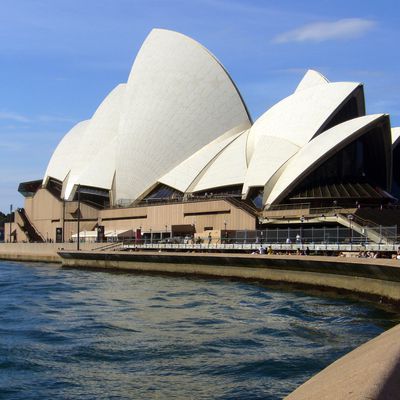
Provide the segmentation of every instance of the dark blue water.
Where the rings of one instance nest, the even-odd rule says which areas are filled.
[[[53,265],[28,264],[0,262],[0,399],[279,399],[341,355],[400,321],[399,315],[391,311],[375,308],[372,304],[342,299],[314,297],[301,292],[280,291],[255,284],[224,280],[200,279],[65,270]]]

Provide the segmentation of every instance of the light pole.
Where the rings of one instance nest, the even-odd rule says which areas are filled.
[[[12,223],[12,214],[13,206],[11,203],[10,208],[9,225],[9,241],[11,244],[12,225],[11,227]]]
[[[224,229],[225,243],[227,242],[227,235],[228,237],[227,232],[227,222],[228,221],[224,220]]]
[[[352,222],[354,218],[355,217],[351,214],[347,214],[349,215],[347,217],[349,221],[350,233],[350,243],[352,247],[353,238],[352,223]]]
[[[66,242],[65,241],[65,200],[63,197],[63,211],[62,228],[62,243]]]
[[[301,216],[300,220],[301,224],[300,229],[300,243],[302,246],[303,242],[303,224],[305,219],[304,215],[302,216]]]
[[[150,243],[152,244],[153,237],[152,236],[152,229],[151,228],[149,229],[150,235]]]
[[[78,193],[78,208],[77,213],[78,211],[77,222],[77,251],[81,250],[80,249],[80,215],[81,211],[80,210],[80,186],[79,184],[77,189]]]

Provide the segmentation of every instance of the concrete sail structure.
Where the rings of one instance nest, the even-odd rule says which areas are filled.
[[[251,187],[263,187],[270,181],[272,177],[276,175],[281,168],[300,148],[299,146],[285,139],[277,137],[264,135],[258,142],[257,146],[250,161],[245,180],[242,191],[245,198],[248,194]]]
[[[116,155],[108,155],[113,147],[112,143],[117,138],[120,119],[120,112],[124,98],[125,92],[125,84],[120,84],[113,90],[109,94],[98,108],[91,119],[86,129],[81,145],[84,150],[84,154],[71,168],[70,174],[67,182],[64,183],[65,187],[65,198],[71,200],[78,184],[87,186],[100,187],[104,189],[110,190],[112,181],[98,170],[100,167],[107,170],[109,175],[113,176],[115,171]]]
[[[229,130],[241,124],[251,125],[251,121],[244,103],[237,89],[221,64],[200,44],[181,34],[170,31],[156,29],[151,32],[137,55],[128,81],[118,140],[118,154],[116,178],[116,199],[129,199],[133,201],[150,189],[157,180],[197,151]]]
[[[78,186],[82,187],[93,203],[99,195],[101,205],[130,205],[148,200],[167,201],[170,197],[181,199],[206,193],[230,194],[250,203],[258,196],[258,208],[269,207],[285,202],[308,201],[325,201],[323,183],[318,181],[321,177],[313,175],[320,166],[326,164],[327,184],[338,185],[343,181],[350,191],[335,188],[326,198],[353,198],[349,193],[359,190],[366,196],[385,196],[386,191],[390,190],[392,153],[400,149],[400,129],[392,129],[392,142],[390,136],[390,124],[387,115],[365,116],[363,85],[356,82],[331,82],[317,71],[308,70],[293,93],[269,109],[253,124],[241,95],[221,63],[206,49],[194,40],[179,33],[155,28],[144,42],[135,60],[127,83],[118,85],[104,100],[91,118],[78,124],[61,140],[48,165],[43,181],[44,186],[52,184],[62,188],[61,197],[67,200],[74,200]],[[351,155],[334,163],[330,160],[343,152],[352,142]],[[371,172],[369,158],[374,158],[379,172]],[[348,165],[352,156],[355,164],[353,173]],[[394,184],[400,194],[400,176]],[[29,184],[24,193],[32,192]],[[322,192],[317,196],[312,191]]]
[[[281,101],[271,108],[257,120],[252,127],[250,132],[247,153],[247,159],[250,160],[259,141],[264,135],[278,137],[289,141],[298,146],[303,146],[325,129],[328,122],[336,115],[340,112],[341,107],[354,96],[361,97],[355,92],[360,92],[360,83],[344,83],[340,82],[313,86],[309,88],[297,91],[295,93]],[[363,116],[365,112],[361,104],[351,117]]]
[[[313,70],[308,70],[301,81],[300,82],[295,91],[296,92],[313,87],[319,85],[329,83],[328,79],[322,75],[322,74],[317,71]]]
[[[100,105],[90,120],[78,124],[62,140],[56,150],[49,164],[45,174],[44,183],[51,177],[63,181],[63,192],[65,199],[72,199],[74,195],[77,185],[85,185],[110,190],[112,181],[109,177],[114,175],[116,156],[113,152],[115,148],[115,139],[118,133],[120,111],[125,91],[125,84],[120,84],[110,93]]]
[[[386,115],[378,114],[357,118],[343,123],[332,128],[320,135],[301,149],[298,152],[287,165],[282,174],[277,181],[270,193],[264,193],[266,205],[272,204],[281,200],[292,190],[308,175],[319,166],[341,150],[347,145],[354,141],[384,120],[388,119]],[[374,168],[378,169],[384,173],[385,178],[381,185],[387,189],[391,186],[387,179],[390,175],[391,159],[387,160],[387,148],[390,142],[389,130],[385,130],[381,132],[383,140],[382,144],[385,157],[381,160],[371,160],[374,164]],[[380,167],[376,164],[380,161],[384,162]]]
[[[247,169],[245,149],[248,131],[244,131],[240,136],[235,139],[224,149],[217,156],[209,165],[200,178],[191,189],[192,192],[209,191],[218,188],[236,185],[242,185],[244,181]]]
[[[84,153],[85,149],[81,146],[81,141],[85,134],[87,128],[91,120],[86,120],[78,123],[65,135],[56,148],[48,164],[43,181],[45,185],[50,177],[63,182],[71,169],[71,166],[76,164],[80,158],[85,157]]]
[[[393,127],[391,131],[392,139],[392,145],[393,163],[392,186],[392,193],[396,198],[400,197],[400,145],[399,147],[400,141],[400,127]]]
[[[213,160],[221,152],[233,141],[240,135],[243,133],[243,129],[245,126],[241,125],[224,134],[215,140],[205,146],[170,171],[159,180],[160,183],[167,185],[181,192],[191,192],[190,188],[200,176],[204,170]]]

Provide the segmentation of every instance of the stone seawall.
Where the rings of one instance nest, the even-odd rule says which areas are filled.
[[[61,243],[63,244],[55,243],[0,243],[0,259],[14,261],[40,262],[59,263],[63,262],[57,252],[61,249],[73,251],[72,250],[76,249],[76,243]],[[80,245],[83,251],[88,251],[104,246],[104,244],[84,243]]]
[[[73,267],[112,269],[180,274],[189,274],[261,280],[299,284],[322,288],[326,287],[349,291],[361,294],[371,295],[394,302],[400,302],[400,262],[396,260],[376,259],[356,259],[337,257],[307,256],[286,256],[230,254],[151,252],[89,252],[61,251],[60,255],[64,266]]]
[[[362,345],[333,363],[306,382],[284,399],[286,400],[363,400],[367,399],[374,400],[395,400],[400,398],[400,324]]]

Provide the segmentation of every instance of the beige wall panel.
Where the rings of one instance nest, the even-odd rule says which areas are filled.
[[[131,219],[129,220],[120,220],[104,221],[103,220],[101,224],[105,226],[105,231],[124,230],[131,230],[136,231],[136,229],[140,229],[140,227],[142,227],[142,231],[146,231],[147,230],[146,226],[146,219]]]
[[[135,230],[141,228],[143,232],[149,232],[150,228],[154,232],[171,231],[171,225],[194,224],[197,232],[202,232],[207,226],[217,230],[225,229],[225,221],[227,230],[246,229],[255,229],[255,218],[242,210],[235,207],[223,200],[211,200],[194,203],[182,203],[130,208],[119,208],[103,210],[98,210],[81,202],[82,219],[80,223],[80,231],[93,230],[97,222],[104,225],[106,231],[113,230]],[[63,203],[45,190],[40,189],[34,198],[27,198],[25,202],[27,213],[31,221],[43,237],[55,241],[56,227],[63,227],[62,216]],[[77,209],[79,203],[75,202],[65,202],[65,213],[64,236],[67,242],[72,235],[77,233],[77,221],[73,216]],[[184,216],[188,213],[199,214]]]
[[[133,230],[141,228],[143,232],[147,232],[151,229],[153,232],[171,230],[171,225],[175,225],[186,224],[190,225],[195,224],[197,233],[203,231],[205,227],[212,227],[215,229],[225,229],[224,221],[227,221],[227,229],[255,229],[255,218],[247,213],[230,205],[222,200],[220,201],[213,201],[193,203],[185,203],[121,209],[104,210],[100,212],[101,224],[104,225],[106,230],[133,229]],[[221,214],[197,215],[184,216],[185,213],[206,213],[209,212],[221,212]],[[130,217],[147,215],[147,218],[140,218],[124,219]],[[109,218],[116,218],[113,220],[106,220]]]
[[[69,241],[71,239],[72,235],[77,233],[77,221],[67,221],[69,222],[65,222],[65,241]],[[80,224],[80,231],[90,231],[94,230],[94,227],[96,223],[95,221],[81,221]],[[55,228],[62,225],[59,225],[55,224],[54,227],[53,231],[55,234]]]
[[[16,232],[16,241],[19,242],[23,242],[28,241],[28,240],[25,234],[20,228],[18,225],[18,220],[16,217],[16,222],[12,222],[11,225],[11,230],[12,234],[15,230]],[[10,241],[10,223],[6,222],[4,226],[4,241],[7,243],[11,242]],[[11,240],[14,241],[14,238]]]
[[[218,201],[212,201],[192,203],[185,203],[184,206],[184,213],[207,212],[214,212],[218,211],[223,212],[229,212],[231,208],[231,205],[225,201],[221,200],[216,200]]]
[[[171,225],[184,224],[183,213],[183,204],[174,204],[172,205],[166,205],[162,206],[148,207],[148,220],[149,228],[156,231],[166,231],[165,225],[167,225],[167,230],[170,231]]]
[[[34,197],[26,197],[24,203],[24,208],[27,215],[30,216],[32,215],[33,209]]]
[[[81,202],[80,208],[81,210],[81,218],[84,219],[97,219],[99,215],[99,210]],[[68,219],[74,218],[73,215],[76,211],[78,208],[78,204],[77,200],[72,202],[65,202],[65,218]],[[62,203],[60,200],[60,205],[62,209]]]
[[[34,195],[31,213],[28,216],[34,224],[37,220],[57,219],[61,218],[62,213],[61,202],[57,199],[49,192],[45,189],[39,189]]]
[[[147,207],[136,207],[134,208],[120,208],[108,209],[100,211],[99,216],[102,219],[110,218],[114,218],[119,217],[117,218],[125,217],[123,218],[130,217],[136,217],[143,216],[147,215]]]

